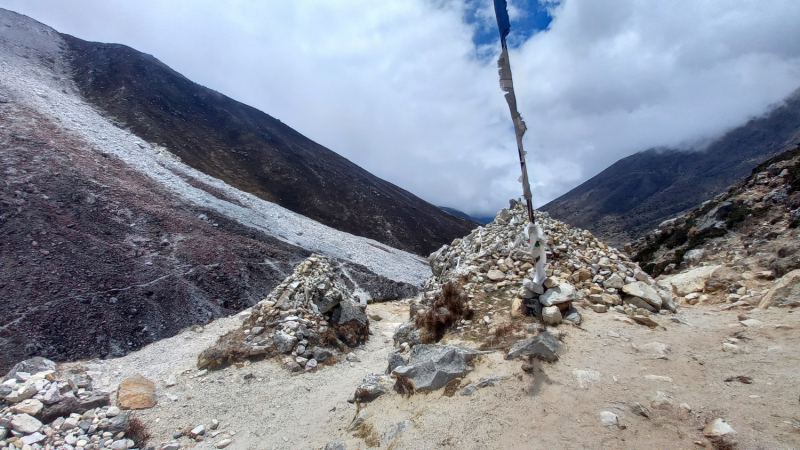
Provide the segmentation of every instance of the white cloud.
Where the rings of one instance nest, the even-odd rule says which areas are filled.
[[[0,6],[29,15],[61,31],[84,39],[122,43],[154,55],[189,78],[264,111],[379,176],[435,203],[477,214],[492,213],[519,195],[517,155],[509,116],[498,84],[494,58],[483,57],[472,41],[473,27],[486,26],[491,2],[482,0],[476,25],[464,23],[465,4],[454,0],[419,0],[276,2],[196,0],[192,2],[80,0],[0,0]],[[716,135],[762,112],[800,86],[800,1],[673,0],[669,2],[568,0],[550,3],[555,18],[548,31],[535,34],[510,54],[520,108],[530,130],[524,142],[532,160],[535,204],[544,204],[623,157],[654,146],[679,145]]]

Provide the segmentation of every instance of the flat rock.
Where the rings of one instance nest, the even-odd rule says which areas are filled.
[[[36,417],[47,424],[59,417],[69,417],[70,414],[82,414],[87,411],[96,408],[105,406],[109,404],[109,394],[101,391],[92,391],[90,396],[80,399],[73,396],[65,396],[62,400],[57,403],[46,405]]]
[[[741,324],[747,327],[758,327],[763,326],[763,322],[760,321],[756,319],[748,319],[740,321]]]
[[[492,269],[488,271],[487,276],[490,280],[494,282],[501,281],[505,279],[505,274],[499,270],[495,269]]]
[[[574,369],[573,374],[581,388],[587,388],[589,383],[594,382],[600,379],[601,374],[597,371],[592,369]]]
[[[11,411],[18,414],[23,413],[28,414],[34,416],[40,412],[43,408],[43,403],[36,399],[27,399],[12,406]]]
[[[578,295],[574,287],[570,284],[566,283],[562,283],[555,287],[549,289],[543,294],[539,298],[540,303],[545,306],[550,306],[573,301],[578,299]]]
[[[12,419],[10,424],[12,429],[20,433],[29,434],[37,432],[42,426],[42,422],[41,422],[34,417],[24,413],[22,414],[15,415]]]
[[[661,309],[663,302],[661,297],[656,289],[645,282],[637,281],[623,286],[623,292],[631,296],[637,297],[643,300],[658,310]]]
[[[504,359],[511,360],[523,355],[530,355],[536,358],[551,362],[558,360],[558,352],[561,347],[561,341],[547,331],[545,331],[532,338],[518,341],[511,348]]]
[[[689,294],[695,292],[701,292],[705,287],[706,280],[712,275],[714,271],[721,267],[721,265],[713,265],[711,266],[705,266],[686,271],[676,275],[665,277],[663,281],[671,285],[674,294],[680,297],[684,297]]]
[[[640,315],[634,315],[630,317],[630,318],[638,323],[645,325],[649,327],[654,328],[659,326],[659,324],[655,321],[646,316]]]
[[[150,408],[156,405],[157,401],[155,395],[155,383],[140,374],[136,374],[122,381],[119,387],[117,404],[120,408],[127,409],[143,409]]]

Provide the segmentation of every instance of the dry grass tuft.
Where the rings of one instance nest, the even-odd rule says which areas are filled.
[[[412,395],[415,393],[416,389],[412,382],[405,378],[398,376],[396,382],[394,386],[395,391],[401,394],[408,395]]]
[[[468,298],[459,284],[451,281],[442,286],[442,290],[436,293],[429,306],[416,312],[414,316],[414,321],[418,328],[427,332],[427,340],[431,342],[436,342],[440,341],[448,329],[460,320],[465,319],[471,320],[475,312],[468,305]]]
[[[358,438],[364,439],[364,440],[368,447],[372,447],[380,445],[380,439],[372,424],[365,421],[357,427],[353,435]]]
[[[150,439],[151,435],[147,428],[146,424],[139,418],[134,417],[130,419],[128,428],[125,431],[125,435],[136,443],[136,445],[140,447],[144,447],[145,443]]]

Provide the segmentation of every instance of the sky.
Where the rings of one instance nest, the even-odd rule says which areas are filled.
[[[288,2],[247,0],[0,0],[0,7],[26,14],[64,33],[87,40],[120,43],[152,55],[194,81],[265,112],[375,174],[435,204],[456,208],[473,215],[491,215],[522,193],[513,125],[498,82],[496,60],[501,50],[491,0],[309,0]],[[511,20],[510,57],[519,109],[529,128],[524,139],[535,207],[555,199],[625,156],[654,147],[690,148],[768,111],[800,87],[800,0],[513,0],[508,3]]]

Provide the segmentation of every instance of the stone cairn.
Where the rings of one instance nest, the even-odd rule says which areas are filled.
[[[425,282],[425,294],[412,305],[412,310],[420,310],[426,307],[446,282],[455,281],[463,285],[464,292],[472,300],[478,292],[490,293],[499,289],[510,291],[514,294],[511,310],[511,316],[534,315],[547,325],[558,325],[563,319],[580,325],[581,317],[574,304],[586,307],[598,313],[614,310],[631,320],[650,326],[658,326],[649,316],[663,310],[676,311],[670,288],[658,284],[625,254],[597,239],[589,232],[550,218],[548,214],[535,211],[535,219],[547,236],[547,253],[546,278],[542,284],[533,283],[534,263],[531,259],[525,228],[528,222],[526,210],[522,202],[512,200],[510,207],[499,211],[494,221],[471,232],[468,236],[458,239],[434,252],[428,257],[434,275]],[[462,320],[459,328],[468,327],[469,323],[482,320],[488,325],[492,319],[487,315],[472,321]]]
[[[3,400],[0,412],[0,450],[93,450],[102,449],[125,450],[137,447],[136,442],[126,432],[132,432],[131,421],[126,412],[115,406],[109,406],[109,393],[93,390],[90,377],[88,373],[68,374],[56,379],[55,363],[39,356],[19,363],[8,373],[0,387],[0,396]]]
[[[294,372],[315,370],[318,364],[331,361],[335,351],[358,346],[364,343],[369,335],[369,321],[365,313],[366,298],[358,298],[355,284],[350,280],[324,256],[313,254],[296,267],[293,274],[289,276],[262,301],[255,305],[241,327],[221,337],[215,345],[201,353],[198,358],[198,367],[213,369],[252,357],[261,357],[273,355],[287,355],[284,362],[287,369]]]

